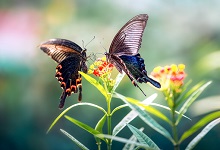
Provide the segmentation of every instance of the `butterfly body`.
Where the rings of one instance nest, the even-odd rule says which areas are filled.
[[[112,63],[120,73],[125,72],[135,86],[137,86],[143,93],[145,95],[141,88],[140,88],[136,82],[136,81],[140,83],[145,83],[149,82],[156,87],[158,88],[162,87],[159,85],[161,84],[147,76],[147,72],[145,69],[144,59],[140,56],[139,52],[138,52],[141,46],[142,38],[145,27],[148,19],[148,15],[146,14],[141,14],[136,16],[127,22],[119,31],[114,38],[109,49],[109,53],[105,53],[106,56],[108,61]]]
[[[80,73],[79,75],[78,71],[82,71],[86,73],[87,73],[87,66],[85,62],[86,62],[86,50],[84,50],[74,42],[64,39],[52,39],[40,45],[40,49],[50,56],[53,60],[57,62],[58,64],[56,68],[56,72],[55,76],[58,80],[60,83],[60,85],[63,90],[60,100],[59,108],[63,108],[64,106],[65,101],[66,97],[71,95],[72,93],[76,93],[79,91],[78,101],[81,101],[82,97],[82,82],[81,84],[82,79]]]

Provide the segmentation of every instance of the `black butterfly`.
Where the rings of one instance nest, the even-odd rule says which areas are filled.
[[[112,63],[117,69],[120,73],[125,72],[132,82],[134,86],[136,86],[143,92],[144,96],[145,94],[136,82],[136,81],[140,83],[144,82],[145,83],[149,82],[156,87],[159,88],[161,87],[160,83],[147,76],[147,72],[145,69],[144,58],[143,60],[138,52],[141,46],[142,38],[145,27],[148,19],[148,15],[146,14],[141,14],[136,16],[127,22],[119,31],[114,38],[111,44],[109,51],[109,53],[105,53],[106,56],[108,61]]]
[[[79,89],[79,92],[78,101],[81,101],[82,97],[82,82],[81,84],[82,79],[80,73],[79,75],[78,71],[82,71],[86,73],[88,69],[86,63],[85,63],[87,58],[86,55],[86,49],[83,50],[82,48],[75,43],[71,41],[64,39],[50,39],[50,40],[40,45],[40,49],[42,50],[58,63],[58,65],[56,68],[56,72],[55,76],[58,80],[60,83],[60,85],[63,89],[62,96],[61,94],[59,107],[60,109],[64,107],[65,100],[67,96],[69,96],[73,93],[77,93]]]

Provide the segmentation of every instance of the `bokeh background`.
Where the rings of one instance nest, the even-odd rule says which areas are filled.
[[[64,119],[61,119],[54,127],[48,135],[46,131],[52,122],[61,112],[58,107],[61,90],[57,81],[54,77],[56,64],[39,49],[38,44],[51,38],[63,38],[71,40],[82,46],[82,39],[86,45],[95,35],[95,39],[86,47],[88,55],[94,53],[98,57],[102,57],[105,51],[107,51],[114,36],[121,27],[130,19],[134,16],[141,13],[148,13],[149,19],[144,34],[140,53],[145,60],[146,68],[149,73],[158,65],[162,66],[166,65],[184,63],[186,66],[187,80],[193,79],[193,85],[203,80],[207,81],[212,80],[212,83],[199,98],[187,114],[193,121],[183,119],[179,128],[181,133],[193,125],[202,116],[210,112],[220,109],[220,13],[220,0],[214,0],[206,1],[178,0],[174,1],[170,0],[165,1],[161,0],[119,0],[104,1],[102,0],[37,0],[1,0],[0,3],[0,149],[5,150],[14,149],[39,150],[77,149],[79,148],[59,131],[60,128],[64,129],[74,136],[85,145],[91,149],[96,149],[96,145],[93,136],[82,130]],[[102,116],[101,112],[89,107],[79,107],[69,111],[69,115],[93,127]],[[219,125],[210,131],[195,149],[218,149],[220,146],[220,129]],[[149,135],[161,149],[172,149],[171,143],[165,138],[161,136],[137,118],[131,124],[137,127],[144,127],[146,135]],[[106,108],[104,98],[94,87],[83,80],[83,101],[94,103]],[[137,88],[133,87],[128,78],[125,77],[117,90],[120,94],[142,100],[145,98]],[[148,96],[156,92],[160,94],[157,100],[158,103],[165,104],[163,98],[159,92],[148,85],[140,85]],[[123,118],[131,109],[127,108],[116,113],[113,117],[113,126]],[[71,105],[77,103],[77,94],[73,94],[71,97],[67,98],[66,107]],[[131,136],[131,132],[126,128],[118,135],[122,137],[127,138]],[[121,149],[124,144],[117,142],[113,142],[113,149]],[[113,108],[123,103],[119,100],[115,98],[112,103]],[[181,146],[182,150],[191,139],[187,139]],[[164,124],[165,127],[170,131],[170,129]],[[89,61],[88,66],[93,62]]]

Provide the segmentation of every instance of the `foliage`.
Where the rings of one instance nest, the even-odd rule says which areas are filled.
[[[191,149],[195,147],[198,142],[216,125],[219,123],[220,113],[219,111],[211,113],[204,117],[179,137],[178,126],[182,119],[183,118],[191,119],[184,115],[192,104],[207,87],[212,82],[201,82],[189,89],[190,82],[184,85],[184,80],[186,76],[184,64],[161,67],[157,67],[153,70],[152,75],[155,79],[159,80],[162,86],[160,90],[163,94],[168,106],[166,106],[153,102],[156,98],[158,94],[154,94],[143,101],[141,101],[128,97],[122,95],[116,92],[115,91],[125,74],[119,74],[115,80],[111,79],[111,73],[113,65],[108,63],[105,59],[98,59],[90,68],[89,73],[95,75],[98,79],[94,78],[90,75],[80,72],[80,74],[104,96],[107,106],[107,110],[100,106],[90,103],[84,103],[74,104],[65,110],[57,117],[48,130],[49,131],[63,115],[68,120],[82,129],[93,135],[96,141],[98,149],[100,150],[102,142],[106,143],[107,149],[110,150],[112,145],[113,140],[120,142],[125,143],[124,150],[137,149],[153,149],[157,150],[161,148],[149,137],[143,132],[143,129],[138,129],[130,124],[131,121],[137,117],[139,117],[149,126],[154,130],[168,139],[172,143],[175,150],[178,150],[181,143],[186,139],[204,127],[204,129],[191,141],[187,147],[187,149]],[[79,106],[91,106],[102,111],[103,116],[97,123],[95,128],[64,114],[71,109]],[[119,110],[126,107],[130,107],[132,110],[114,127],[112,127],[112,115]],[[117,137],[117,134],[127,126],[134,135],[127,139],[121,137]],[[82,149],[88,149],[87,147],[67,132],[61,129],[62,134],[63,133]],[[111,107],[111,101],[113,97],[120,99],[126,104],[118,106],[112,110]],[[171,133],[164,127],[157,122],[154,117],[158,118],[166,123],[171,127],[172,131]],[[163,114],[160,110],[166,110],[170,113],[170,117]],[[107,124],[107,133],[103,133],[103,127]]]

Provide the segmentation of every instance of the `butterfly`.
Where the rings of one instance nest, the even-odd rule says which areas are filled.
[[[142,89],[138,86],[137,82],[141,83],[145,83],[149,82],[150,83],[154,86],[158,88],[162,87],[161,86],[160,83],[156,81],[149,77],[148,78],[147,72],[145,69],[144,59],[140,56],[139,52],[138,52],[141,46],[142,38],[145,27],[148,19],[148,15],[146,14],[141,14],[134,17],[125,24],[118,32],[115,36],[111,44],[109,49],[109,53],[105,53],[107,60],[108,61],[113,64],[120,73],[125,72],[130,79],[132,83],[134,86],[139,88],[145,96],[146,96]]]
[[[55,61],[59,64],[57,65],[56,69],[56,73],[55,76],[58,80],[63,91],[61,95],[60,100],[59,108],[62,109],[64,106],[65,100],[67,96],[69,96],[73,93],[77,93],[79,90],[78,101],[81,101],[82,97],[82,80],[81,76],[78,72],[78,71],[82,71],[86,74],[88,69],[86,64],[86,62],[85,64],[87,58],[86,55],[86,49],[83,49],[75,43],[69,40],[63,39],[51,39],[46,42],[45,42],[40,45],[40,49],[47,54]]]

